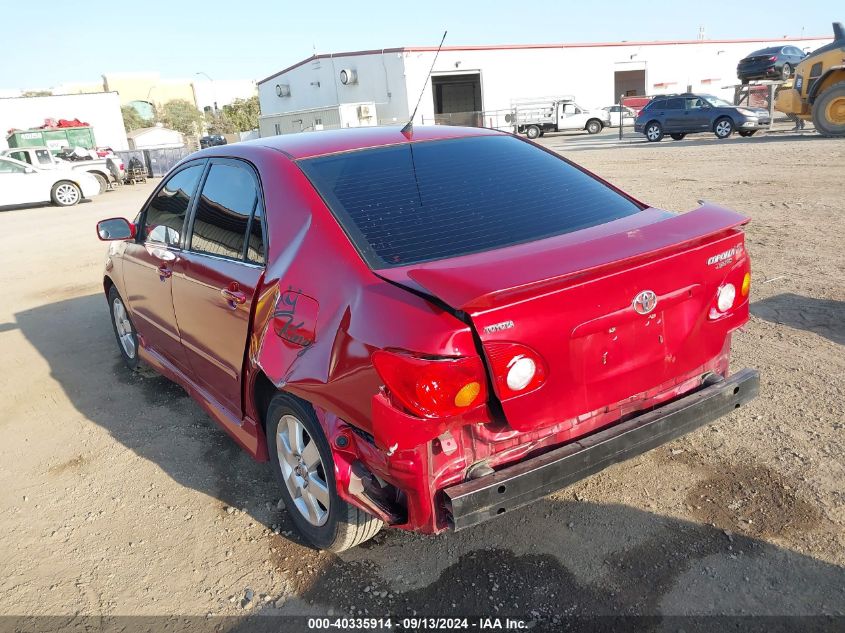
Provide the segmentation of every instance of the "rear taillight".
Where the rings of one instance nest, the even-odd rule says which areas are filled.
[[[441,358],[435,359],[419,357],[409,354],[378,350],[372,355],[373,363],[391,397],[414,415],[430,418],[445,417],[460,414],[486,402],[487,395],[485,370],[480,357]]]
[[[716,320],[724,317],[747,302],[750,291],[751,276],[749,259],[746,254],[728,273],[717,291],[708,315],[710,320]]]
[[[770,56],[769,59],[769,61],[776,61],[778,59],[777,56]]]
[[[541,356],[532,349],[522,344],[509,342],[493,342],[484,345],[494,378],[493,382],[498,396],[503,399],[529,392],[537,388],[545,381],[547,374],[547,368]]]

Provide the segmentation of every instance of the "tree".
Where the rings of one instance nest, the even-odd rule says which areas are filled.
[[[138,129],[147,127],[154,125],[154,121],[145,120],[132,106],[128,105],[121,106],[121,111],[125,128],[127,132]]]
[[[202,113],[198,111],[194,104],[184,99],[176,99],[167,102],[160,108],[159,117],[160,121],[167,127],[180,132],[185,135],[197,135],[202,129],[204,121],[204,117]]]
[[[246,99],[235,99],[231,104],[223,106],[222,116],[229,121],[234,128],[234,131],[249,131],[258,128],[258,120],[260,113],[260,109],[257,95]]]
[[[215,113],[212,108],[206,107],[204,115],[209,134],[217,134],[222,135],[236,132],[235,126],[233,124],[222,112]]]

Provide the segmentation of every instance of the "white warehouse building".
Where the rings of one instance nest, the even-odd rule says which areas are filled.
[[[445,46],[433,66],[431,82],[425,81],[436,55],[435,47],[409,47],[315,55],[257,82],[261,113],[260,136],[311,130],[368,125],[405,124],[423,90],[415,124],[446,123],[481,125],[492,127],[504,126],[504,115],[514,101],[550,95],[572,95],[583,107],[601,107],[617,103],[620,95],[651,95],[690,91],[708,93],[733,101],[737,62],[752,51],[771,46],[793,46],[810,51],[831,41],[827,38],[803,38],[599,43],[491,46]]]

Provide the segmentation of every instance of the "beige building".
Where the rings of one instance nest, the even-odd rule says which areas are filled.
[[[53,94],[74,94],[110,91],[119,93],[121,105],[131,105],[143,115],[151,112],[150,106],[158,107],[167,102],[176,99],[187,100],[200,110],[217,106],[221,108],[237,99],[247,99],[257,94],[255,83],[250,80],[212,80],[207,77],[193,81],[182,79],[163,79],[158,72],[136,72],[134,73],[108,73],[102,76],[102,82],[69,82],[53,87]]]

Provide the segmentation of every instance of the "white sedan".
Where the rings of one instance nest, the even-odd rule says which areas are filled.
[[[611,127],[618,127],[620,118],[620,105],[615,105],[603,108],[604,111],[608,113]],[[636,112],[633,110],[625,106],[621,106],[622,112],[622,120],[623,126],[633,126],[636,118]]]
[[[47,170],[37,168],[26,163],[6,157],[0,157],[0,206],[18,205],[51,201],[58,206],[73,206],[84,198],[91,198],[99,194],[100,186],[95,177],[89,173],[60,168]]]

